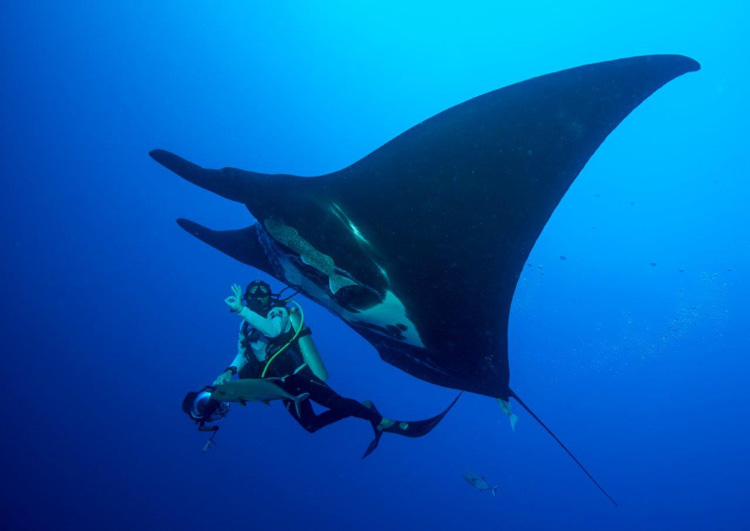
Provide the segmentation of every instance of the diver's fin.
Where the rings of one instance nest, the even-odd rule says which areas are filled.
[[[452,408],[461,396],[461,391],[443,412],[436,416],[425,420],[417,421],[395,421],[390,427],[383,429],[384,432],[391,433],[413,438],[425,436],[433,430],[447,414]]]
[[[375,434],[374,438],[368,446],[365,452],[362,457],[363,460],[370,455],[378,446],[381,437],[383,432],[375,429]]]
[[[610,501],[616,506],[619,506],[615,501],[594,478],[578,459],[575,456],[560,440],[536,415],[519,397],[514,391],[510,390],[510,395],[539,423],[566,452],[583,471],[589,478]]]
[[[200,240],[221,252],[245,264],[258,269],[273,276],[273,269],[258,238],[257,223],[242,229],[234,230],[218,231],[210,229],[190,220],[179,218],[177,222],[180,227]]]
[[[301,407],[301,403],[309,397],[309,393],[303,393],[293,398],[297,416],[298,418],[302,418]]]

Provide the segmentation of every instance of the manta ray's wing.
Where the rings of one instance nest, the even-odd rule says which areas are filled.
[[[700,68],[694,60],[679,56],[648,56],[589,65],[532,79],[480,96],[449,109],[417,125],[348,168],[332,176],[329,195],[359,229],[365,239],[384,257],[381,266],[387,271],[391,289],[405,305],[428,352],[371,336],[386,360],[418,376],[440,384],[507,399],[509,382],[507,347],[507,324],[514,290],[529,253],[550,216],[574,180],[601,143],[626,116],[658,88],[679,75]]]
[[[699,69],[698,63],[684,56],[637,57],[584,66],[535,78],[473,98],[418,124],[344,170],[316,178],[258,174],[235,169],[205,170],[165,151],[154,151],[151,156],[186,179],[230,199],[245,203],[259,222],[256,231],[262,243],[241,256],[213,233],[191,231],[212,246],[264,270],[270,266],[279,280],[290,282],[287,269],[258,256],[272,242],[301,255],[300,269],[329,282],[304,291],[336,312],[377,348],[383,359],[415,376],[434,383],[505,399],[510,396],[506,329],[512,298],[522,267],[542,229],[574,179],[609,133],[636,107],[663,84],[687,72]],[[330,286],[329,293],[321,294],[320,286]]]

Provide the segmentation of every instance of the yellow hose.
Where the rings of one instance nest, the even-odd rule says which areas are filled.
[[[261,378],[265,378],[266,373],[270,365],[274,360],[277,356],[287,349],[297,338],[304,327],[304,314],[301,306],[297,302],[293,301],[287,301],[295,305],[298,309],[300,313],[300,327],[296,331],[293,337],[274,354],[268,361],[265,366],[263,372],[262,370]]]

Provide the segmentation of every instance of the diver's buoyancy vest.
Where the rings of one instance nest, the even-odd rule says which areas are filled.
[[[265,336],[268,341],[264,360],[259,362],[254,353],[251,343],[257,341],[263,334],[244,320],[241,328],[243,336],[241,343],[245,351],[245,356],[247,363],[239,373],[239,378],[260,378],[268,360],[294,337],[295,333],[294,327],[290,326],[288,331],[284,332],[275,338],[269,338]],[[304,363],[296,340],[290,344],[270,365],[265,377],[283,377],[295,373]]]

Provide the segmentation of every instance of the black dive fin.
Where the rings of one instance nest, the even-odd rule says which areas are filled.
[[[423,420],[402,421],[397,420],[395,424],[389,428],[382,430],[388,433],[394,433],[408,437],[423,437],[432,431],[456,404],[463,393],[462,390],[458,395],[442,413],[431,418]]]
[[[610,501],[616,506],[619,506],[616,502],[594,478],[578,459],[575,456],[560,440],[537,416],[518,396],[516,393],[511,390],[510,395],[538,422],[566,452],[583,471],[589,478]]]
[[[205,243],[225,254],[245,264],[258,269],[273,276],[273,268],[267,258],[258,237],[257,223],[243,229],[222,231],[212,230],[192,221],[184,219],[177,219],[178,226]]]
[[[425,420],[417,421],[395,421],[392,426],[383,430],[378,430],[376,426],[372,426],[375,430],[375,437],[368,447],[362,458],[363,459],[370,455],[378,446],[382,433],[391,433],[413,438],[425,436],[432,431],[447,414],[452,408],[461,396],[462,391],[441,414]],[[373,405],[369,407],[377,412],[377,408]]]
[[[461,391],[444,411],[438,415],[428,419],[417,421],[397,421],[390,427],[382,431],[391,433],[414,438],[425,436],[433,430],[454,406],[463,393]]]
[[[363,460],[370,455],[378,446],[381,437],[383,432],[375,430],[375,437],[368,446],[365,452],[362,457]]]

